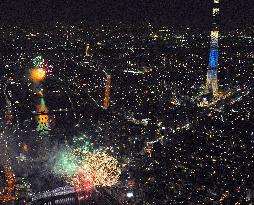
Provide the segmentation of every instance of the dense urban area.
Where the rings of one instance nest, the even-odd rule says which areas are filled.
[[[58,22],[53,25],[37,28],[14,26],[1,26],[0,31],[0,81],[0,204],[143,204],[150,205],[185,204],[202,205],[217,204],[240,205],[253,203],[254,177],[253,155],[254,151],[254,94],[253,90],[254,80],[254,31],[252,27],[229,30],[220,30],[218,72],[216,76],[216,95],[213,87],[213,93],[205,92],[208,82],[212,82],[207,75],[211,36],[211,29],[182,26],[156,26],[151,23],[140,23],[134,24],[116,23],[93,26],[82,22],[74,25]]]

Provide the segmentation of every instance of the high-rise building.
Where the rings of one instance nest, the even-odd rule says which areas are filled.
[[[85,44],[85,56],[91,56],[91,48],[90,44]]]
[[[218,94],[218,85],[217,72],[218,68],[219,48],[219,41],[218,43],[219,37],[218,19],[219,13],[219,0],[213,0],[213,9],[212,13],[213,15],[213,19],[211,35],[210,52],[209,61],[209,65],[207,74],[206,91],[209,93],[213,94],[213,95],[215,98]]]
[[[46,105],[45,100],[42,96],[39,101],[40,101],[38,106],[37,107],[37,123],[38,121],[37,127],[37,131],[41,133],[39,134],[48,134],[49,126],[49,122],[48,109]]]
[[[111,79],[111,75],[107,75],[105,89],[105,95],[103,103],[103,107],[104,109],[108,109],[110,105],[110,93]]]
[[[15,187],[16,185],[16,181],[15,176],[11,167],[11,163],[8,154],[7,138],[3,131],[0,134],[0,174],[1,172],[0,179],[1,183],[0,184],[0,204],[6,202],[14,201],[16,198],[14,194]],[[3,178],[5,182],[3,184]]]

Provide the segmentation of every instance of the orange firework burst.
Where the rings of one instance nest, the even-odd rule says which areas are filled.
[[[30,74],[30,78],[33,82],[34,83],[38,83],[45,79],[46,75],[46,73],[45,69],[41,68],[35,68],[31,70]]]
[[[109,155],[106,151],[92,151],[85,149],[78,149],[80,148],[74,149],[68,148],[60,155],[56,163],[54,168],[54,172],[65,179],[66,182],[77,189],[86,191],[90,191],[97,187],[108,187],[113,186],[117,184],[119,180],[123,166],[114,157]]]
[[[86,155],[85,166],[86,166],[88,171],[93,177],[93,182],[95,186],[111,186],[116,185],[118,181],[121,173],[121,169],[122,169],[117,160],[113,157],[104,152],[99,152],[95,153],[90,153]]]

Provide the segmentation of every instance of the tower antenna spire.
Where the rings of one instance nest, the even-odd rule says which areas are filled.
[[[218,0],[213,0],[213,11],[212,9],[213,20],[212,26],[211,37],[210,48],[209,63],[207,75],[206,90],[208,93],[212,93],[214,98],[216,98],[217,95],[218,97],[218,85],[217,72],[218,68],[219,50],[219,32],[218,21],[218,17],[220,13],[219,5],[220,1]]]

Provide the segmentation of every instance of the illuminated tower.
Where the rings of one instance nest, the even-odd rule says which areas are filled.
[[[11,167],[11,161],[9,157],[8,149],[8,145],[7,140],[8,142],[7,136],[3,133],[5,132],[1,132],[0,135],[0,166],[4,168],[4,170],[1,170],[0,171],[4,173],[4,179],[5,183],[3,183],[3,179],[1,176],[0,181],[0,204],[7,202],[9,202],[15,200],[14,191],[15,191],[16,181],[15,176]]]
[[[105,95],[103,103],[103,108],[106,109],[109,107],[110,103],[110,93],[111,79],[111,75],[107,75],[106,82]]]
[[[45,100],[42,96],[40,99],[40,101],[37,107],[37,123],[38,121],[37,127],[37,131],[41,133],[39,134],[48,134],[49,128],[49,122],[48,109],[46,105]]]
[[[218,88],[217,71],[218,67],[219,47],[218,41],[219,37],[219,30],[217,22],[218,22],[219,10],[219,0],[213,0],[213,21],[211,35],[210,52],[209,61],[209,65],[208,69],[207,76],[206,88],[207,92],[212,93],[215,98],[218,94]]]

